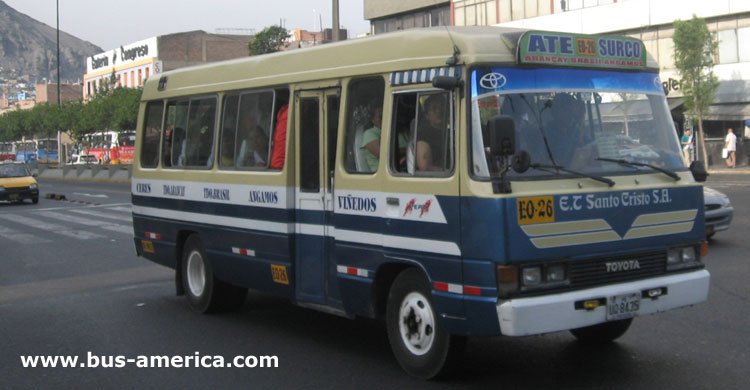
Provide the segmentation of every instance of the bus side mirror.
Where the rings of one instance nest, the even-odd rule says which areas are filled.
[[[697,160],[692,162],[689,168],[694,178],[698,182],[705,182],[708,176],[708,174],[705,168],[703,161]]]
[[[492,156],[505,157],[513,155],[515,152],[515,127],[514,120],[508,116],[497,115],[489,119],[488,126],[488,130],[490,153]]]
[[[461,87],[463,81],[459,77],[443,76],[435,76],[432,80],[433,87],[449,91]]]

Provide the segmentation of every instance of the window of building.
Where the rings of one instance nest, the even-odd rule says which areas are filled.
[[[736,63],[739,59],[737,42],[738,44],[737,29],[730,29],[728,30],[722,30],[717,33],[719,42],[718,49],[718,63],[724,64],[727,63]]]
[[[138,69],[137,74],[138,72],[138,82],[137,86],[142,86],[143,84],[143,82],[142,69]]]
[[[162,132],[162,128],[163,102],[148,102],[146,109],[143,131],[141,150],[140,161],[141,166],[145,168],[155,168],[158,164],[158,156],[159,144]]]
[[[419,92],[398,93],[394,95],[394,110],[390,151],[390,163],[393,170],[398,173],[415,176],[426,176],[445,175],[453,169],[453,135],[451,95],[447,92],[439,91],[425,91]]]
[[[739,48],[750,48],[750,26],[745,28],[739,28],[737,31],[737,39]],[[739,62],[750,62],[750,50],[739,50],[738,58]]]
[[[669,69],[674,68],[674,62],[673,58],[674,48],[674,43],[672,37],[667,38],[661,38],[657,40],[658,56],[658,62],[661,69]]]
[[[147,80],[149,78],[150,74],[150,68],[148,67],[146,68],[145,69],[145,80]]]
[[[462,0],[460,1],[453,1],[455,25],[459,26],[464,25],[468,26],[475,25],[493,25],[498,23],[497,14],[497,0]]]
[[[380,144],[383,115],[384,87],[385,83],[382,77],[354,80],[349,83],[347,97],[346,132],[346,146],[345,161],[348,172],[367,173],[373,173],[377,171],[380,157]]]

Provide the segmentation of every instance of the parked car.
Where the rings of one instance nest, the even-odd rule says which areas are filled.
[[[75,165],[84,165],[99,164],[99,159],[94,155],[76,155],[74,154],[68,164]]]
[[[0,164],[0,201],[4,201],[21,202],[25,199],[30,199],[34,204],[38,203],[39,197],[39,193],[38,184],[35,178],[36,174],[32,175],[28,168],[24,163],[18,162],[6,162]]]
[[[733,217],[733,208],[728,197],[724,194],[712,188],[704,187],[705,221],[705,228],[707,237],[712,238],[716,232],[727,230],[729,227]]]

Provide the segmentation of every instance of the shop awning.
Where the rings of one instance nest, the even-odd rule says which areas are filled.
[[[729,104],[713,105],[709,106],[709,112],[703,119],[708,120],[743,121],[750,118],[750,102],[745,104]]]

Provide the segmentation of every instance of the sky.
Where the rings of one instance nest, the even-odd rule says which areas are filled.
[[[59,0],[60,16],[60,30],[97,45],[105,51],[155,36],[194,30],[203,30],[210,33],[216,33],[218,29],[254,29],[259,33],[263,28],[281,23],[289,30],[296,28],[312,31],[320,31],[321,16],[324,29],[331,27],[332,0],[127,0],[123,1],[107,0]],[[2,0],[12,8],[54,28],[56,24],[56,0]],[[340,25],[349,30],[349,36],[353,37],[369,31],[369,24],[363,17],[363,0],[339,0]]]

